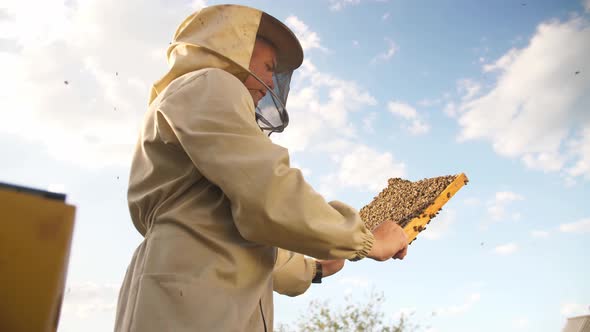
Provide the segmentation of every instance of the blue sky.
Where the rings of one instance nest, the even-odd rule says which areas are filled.
[[[240,3],[260,8],[287,23],[301,39],[307,59],[294,77],[288,105],[292,121],[286,132],[272,138],[290,149],[293,165],[302,169],[308,181],[328,199],[338,199],[360,209],[393,177],[420,178],[465,172],[472,181],[457,194],[413,245],[404,261],[379,263],[370,260],[346,264],[344,270],[297,298],[275,296],[275,321],[293,323],[312,299],[329,299],[334,307],[343,304],[345,293],[362,302],[372,288],[385,294],[384,312],[393,319],[404,311],[426,331],[559,331],[567,317],[590,313],[590,268],[588,263],[590,219],[590,1],[468,1],[332,0],[328,1],[245,1]],[[129,220],[125,198],[130,159],[151,83],[166,71],[165,50],[177,25],[194,9],[217,1],[125,1],[105,0],[24,2],[11,0],[0,5],[0,97],[3,102],[0,130],[0,181],[67,192],[69,202],[77,206],[76,225],[60,331],[102,331],[112,329],[117,292],[133,250],[142,241]]]

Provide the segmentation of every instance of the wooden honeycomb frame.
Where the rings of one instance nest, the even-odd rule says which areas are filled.
[[[403,228],[408,238],[408,243],[410,244],[415,240],[419,233],[426,229],[426,225],[430,223],[431,219],[435,217],[446,203],[469,181],[467,177],[464,173],[461,173],[436,197],[432,204],[425,209],[419,216],[414,218]]]

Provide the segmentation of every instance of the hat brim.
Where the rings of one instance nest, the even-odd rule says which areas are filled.
[[[299,41],[293,32],[284,24],[274,17],[263,12],[257,35],[258,35],[274,44],[277,50],[277,65],[276,72],[294,71],[303,63],[303,50]]]

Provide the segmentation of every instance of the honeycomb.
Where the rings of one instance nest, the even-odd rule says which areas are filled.
[[[449,175],[423,179],[415,182],[398,178],[392,178],[388,180],[388,186],[384,189],[368,204],[360,210],[360,215],[367,228],[373,229],[385,220],[390,220],[401,226],[412,241],[418,233],[425,229],[426,224],[437,215],[442,207],[468,180],[464,174]]]

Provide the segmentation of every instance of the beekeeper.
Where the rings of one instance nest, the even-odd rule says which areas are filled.
[[[306,291],[312,279],[321,278],[324,266],[331,269],[324,274],[331,274],[342,268],[342,259],[357,260],[368,257],[381,261],[406,256],[407,240],[401,228],[392,222],[386,222],[371,232],[363,224],[356,210],[338,201],[328,203],[306,183],[299,169],[290,168],[288,150],[272,143],[268,136],[273,132],[282,132],[289,122],[285,107],[292,72],[302,64],[303,51],[294,34],[283,24],[268,14],[252,8],[234,5],[219,5],[205,8],[188,17],[178,28],[167,54],[171,70],[153,85],[150,100],[132,162],[128,194],[129,209],[135,227],[145,238],[134,253],[119,295],[115,331],[273,331],[273,288],[283,294],[296,295]],[[303,255],[327,260],[318,262]]]

